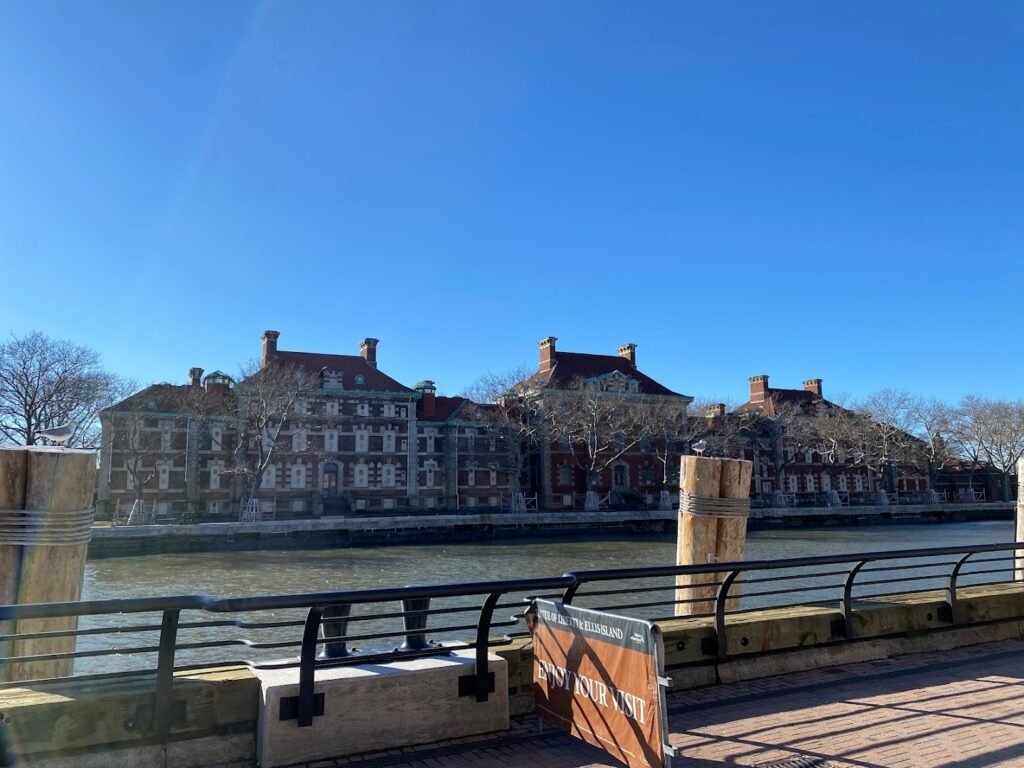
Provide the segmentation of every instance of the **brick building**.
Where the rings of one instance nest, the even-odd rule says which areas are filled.
[[[507,491],[507,474],[494,469],[505,464],[498,454],[507,447],[473,421],[460,418],[466,399],[437,397],[432,380],[409,388],[383,372],[377,365],[377,338],[360,341],[358,356],[288,351],[278,348],[279,331],[266,331],[262,338],[261,371],[280,365],[300,373],[312,383],[297,395],[274,446],[257,494],[262,517],[322,515],[404,508],[462,508],[478,506],[500,506]],[[238,474],[232,474],[242,415],[237,399],[245,396],[245,381],[238,383],[218,371],[203,378],[203,369],[192,368],[187,385],[157,384],[102,412],[103,441],[98,499],[110,512],[130,506],[137,497],[136,486],[144,485],[145,503],[154,507],[157,516],[196,519],[229,519],[238,517],[245,492]]]
[[[665,449],[664,441],[659,445],[656,437],[646,437],[618,451],[613,444],[608,448],[609,458],[588,482],[587,473],[582,467],[571,436],[563,435],[556,439],[542,441],[530,467],[527,490],[538,496],[540,507],[553,509],[574,507],[581,504],[580,496],[590,488],[596,492],[602,503],[648,505],[663,488],[656,451]],[[692,397],[674,392],[644,373],[637,367],[636,344],[626,344],[618,348],[618,355],[609,355],[558,351],[556,337],[548,337],[539,341],[539,362],[537,372],[520,384],[539,398],[557,399],[561,396],[568,397],[581,390],[600,396],[614,397],[619,402],[638,408],[672,407],[684,417]],[[682,446],[667,446],[676,451]]]
[[[744,426],[735,429],[739,456],[754,462],[751,493],[767,502],[782,493],[789,503],[826,503],[830,492],[835,491],[846,504],[852,497],[865,499],[887,489],[898,494],[920,494],[928,489],[927,477],[912,469],[904,468],[883,481],[872,469],[860,463],[854,451],[834,456],[831,463],[826,462],[825,450],[820,441],[790,438],[790,431],[800,430],[785,426],[787,420],[807,418],[818,408],[843,410],[841,406],[824,398],[821,378],[804,380],[802,389],[771,388],[768,375],[750,376],[750,399],[732,412],[731,417],[740,419]]]

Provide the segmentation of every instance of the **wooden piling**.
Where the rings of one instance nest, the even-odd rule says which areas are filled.
[[[0,451],[0,486],[6,502],[0,508],[9,510],[0,522],[0,550],[4,551],[0,574],[7,598],[13,593],[15,600],[3,600],[19,604],[74,601],[81,597],[96,476],[96,457],[95,452],[34,446]],[[67,676],[73,673],[73,658],[13,664],[7,671],[8,680],[23,680]],[[75,650],[75,636],[13,640],[10,649],[13,656],[62,653]],[[17,620],[17,634],[74,630],[77,626],[77,617]],[[20,475],[23,491],[20,505],[11,490],[18,488]],[[21,454],[21,463],[12,457]]]
[[[706,564],[713,562],[742,560],[745,552],[746,528],[746,517],[722,517],[705,514],[693,514],[680,510],[677,543],[677,565]],[[684,456],[681,460],[681,494],[710,499],[748,499],[752,464],[742,460]],[[676,600],[696,600],[700,602],[677,603],[676,614],[682,616],[709,613],[713,608],[718,586],[691,586],[721,580],[725,574],[708,574],[677,576]],[[738,600],[729,602],[730,607],[738,606]]]
[[[27,453],[23,450],[17,450],[0,448],[0,510],[23,510],[25,489]],[[0,605],[16,604],[21,560],[21,549],[20,545],[4,543],[4,538],[0,536]],[[0,640],[0,659],[12,656],[13,646],[12,641]],[[0,621],[0,635],[12,635],[16,628],[16,621]],[[10,681],[9,668],[5,663],[0,663],[0,682]]]

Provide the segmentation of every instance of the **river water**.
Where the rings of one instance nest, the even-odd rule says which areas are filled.
[[[228,552],[154,555],[101,559],[87,562],[83,598],[92,599],[161,595],[200,594],[222,597],[354,589],[551,576],[574,570],[675,564],[675,537],[597,537],[589,538],[550,537],[490,542],[323,550]],[[884,525],[843,528],[801,528],[755,531],[748,536],[747,559],[772,559],[872,551],[1011,542],[1015,533],[1011,521],[965,523]],[[302,629],[242,630],[234,628],[184,630],[178,639],[183,642],[244,637],[255,641],[298,640]],[[239,644],[235,648],[209,649],[179,653],[179,664],[219,660],[281,657],[290,651],[253,649]],[[118,655],[79,660],[76,669],[81,672],[143,666],[146,658]],[[99,637],[80,638],[79,649],[104,649],[119,645],[155,643],[156,636],[124,636],[112,641]],[[253,620],[301,620],[302,613],[281,611],[245,616]],[[127,623],[127,616],[83,618],[82,627]],[[654,618],[672,614],[672,606],[624,612]],[[193,613],[181,616],[183,621],[227,617]],[[365,622],[357,627],[359,632],[380,631],[382,624]],[[465,614],[455,621],[467,624],[475,622],[475,615]],[[915,584],[916,588],[940,586],[939,581]],[[772,604],[748,598],[745,605]],[[816,595],[817,599],[833,599],[833,593]],[[395,610],[395,606],[373,606],[381,610]],[[464,631],[453,634],[466,638],[472,633]],[[459,604],[478,604],[477,598]]]

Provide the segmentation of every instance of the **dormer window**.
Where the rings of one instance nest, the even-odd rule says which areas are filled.
[[[354,379],[354,380],[357,385],[361,385],[365,383],[365,377],[361,374],[357,374]]]

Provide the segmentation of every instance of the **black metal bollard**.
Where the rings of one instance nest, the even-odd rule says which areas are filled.
[[[415,598],[402,600],[404,616],[405,641],[399,649],[403,651],[423,650],[432,647],[426,639],[426,629],[428,616],[427,612],[430,606],[430,598]],[[421,585],[407,585],[407,587],[413,587]]]
[[[318,655],[318,659],[325,659],[342,658],[351,655],[345,640],[337,640],[333,638],[344,637],[347,633],[348,618],[351,611],[351,604],[342,604],[327,607],[323,610],[321,629],[325,641],[323,651]]]

